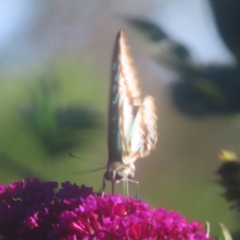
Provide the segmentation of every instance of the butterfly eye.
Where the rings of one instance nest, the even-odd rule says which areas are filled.
[[[114,182],[117,181],[122,180],[123,176],[122,172],[121,171],[111,170],[107,170],[109,171],[105,172],[104,177],[106,180]]]
[[[117,171],[116,174],[115,178],[117,179],[115,180],[119,180],[123,179],[123,173],[121,171]]]
[[[104,178],[109,181],[111,181],[112,177],[112,173],[111,175],[112,172],[106,171],[104,175]]]
[[[132,179],[134,177],[134,173],[130,172],[127,177],[128,179]]]

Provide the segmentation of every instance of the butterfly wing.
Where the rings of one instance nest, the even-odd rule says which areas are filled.
[[[109,113],[108,145],[109,158],[109,162],[118,161],[122,161],[122,156],[127,156],[129,150],[128,143],[131,138],[131,131],[136,114],[141,103],[140,92],[138,85],[138,80],[136,76],[136,73],[130,53],[125,34],[123,29],[121,29],[117,36],[114,51],[112,65],[112,72],[110,90]]]
[[[151,150],[155,149],[158,137],[157,128],[157,119],[155,103],[155,99],[150,96],[146,96],[143,101],[138,111],[131,130],[131,136],[128,142],[128,154],[122,156],[123,162],[126,164],[131,163],[135,161],[140,158],[146,157],[151,151]]]

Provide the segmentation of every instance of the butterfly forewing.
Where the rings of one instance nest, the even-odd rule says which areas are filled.
[[[124,31],[125,30],[120,30],[117,36],[116,42],[114,50],[111,81],[109,113],[109,122],[108,141],[109,157],[109,161],[121,161],[123,155],[128,155],[129,147],[128,145],[131,138],[131,131],[136,114],[139,107],[141,103],[140,92],[138,85],[138,80],[136,76],[136,72],[134,67],[133,62],[130,56],[129,49]]]

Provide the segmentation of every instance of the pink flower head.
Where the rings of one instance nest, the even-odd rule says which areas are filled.
[[[159,239],[168,240],[205,240],[209,239],[206,235],[200,223],[196,222],[188,223],[185,218],[174,212],[162,208],[158,209],[150,209],[148,204],[144,204],[140,200],[136,200],[131,198],[124,198],[119,195],[99,194],[94,194],[91,188],[86,187],[83,185],[80,187],[75,184],[71,184],[68,182],[62,183],[62,187],[56,194],[57,182],[41,182],[37,179],[28,180],[11,183],[9,187],[0,186],[0,234],[4,240],[53,240],[51,239],[76,240],[80,239],[87,240],[107,239],[118,240],[145,240]]]

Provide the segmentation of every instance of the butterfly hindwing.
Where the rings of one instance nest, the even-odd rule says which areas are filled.
[[[131,137],[128,143],[128,155],[123,155],[122,158],[124,163],[127,164],[135,161],[140,158],[146,157],[150,152],[151,150],[155,149],[158,136],[157,129],[157,118],[156,111],[155,102],[154,98],[150,96],[146,96],[143,101],[139,109],[132,126],[131,131]]]

